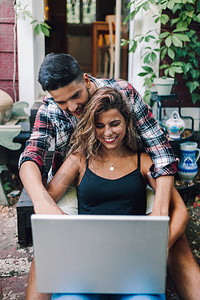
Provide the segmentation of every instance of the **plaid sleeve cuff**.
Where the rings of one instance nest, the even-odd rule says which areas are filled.
[[[38,156],[38,154],[29,152],[23,152],[20,157],[19,160],[18,166],[19,170],[21,166],[25,161],[31,161],[35,162],[38,166],[40,170],[41,174],[42,173],[44,166],[44,159],[43,161],[42,157]]]
[[[148,175],[154,179],[155,179],[161,176],[173,176],[175,175],[177,171],[177,167],[180,159],[176,158],[175,161],[165,166],[158,168],[157,169],[153,163],[148,172]]]

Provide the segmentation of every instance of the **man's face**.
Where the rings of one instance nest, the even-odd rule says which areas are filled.
[[[90,98],[90,93],[89,88],[90,90],[91,83],[86,73],[83,76],[83,81],[79,82],[74,81],[71,83],[67,85],[56,90],[53,90],[49,91],[50,95],[53,97],[55,102],[58,106],[62,110],[67,112],[80,119],[84,107]]]

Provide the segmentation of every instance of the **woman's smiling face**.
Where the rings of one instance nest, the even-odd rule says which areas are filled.
[[[110,109],[110,110],[100,113],[97,117],[95,121],[96,131],[96,136],[102,146],[106,147],[108,149],[116,150],[121,148],[123,145],[123,140],[126,133],[126,123],[123,116],[121,114],[117,109]]]

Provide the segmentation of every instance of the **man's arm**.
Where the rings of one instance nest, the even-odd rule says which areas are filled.
[[[26,147],[20,157],[19,162],[19,167],[20,169],[19,174],[22,182],[34,205],[34,209],[36,213],[54,213],[62,213],[62,212],[51,198],[47,192],[43,184],[47,179],[47,174],[48,173],[44,174],[45,170],[45,159],[46,153],[50,145],[51,138],[54,138],[54,131],[51,119],[48,116],[48,98],[47,101],[41,105],[37,113],[34,126],[33,131],[30,138],[27,143]]]
[[[153,189],[158,198],[159,195],[161,201],[157,201],[156,196],[155,196],[154,203],[151,215],[168,215],[168,209],[169,211],[170,220],[169,233],[169,248],[171,248],[176,241],[182,236],[186,228],[189,216],[185,205],[180,195],[177,191],[173,185],[169,205],[169,209],[166,203],[166,193],[170,190],[165,188],[165,184],[169,185],[168,184],[168,180],[173,181],[173,176],[162,176],[156,179],[151,178],[148,174],[148,170],[152,163],[151,157],[145,153],[141,153],[141,171],[146,180]],[[157,195],[158,184],[157,183],[157,179],[161,179],[166,177],[166,180],[158,187],[162,189],[160,191]],[[163,207],[166,210],[162,211]],[[167,198],[169,195],[167,193]]]
[[[156,188],[155,197],[154,203],[151,215],[159,216],[162,215],[166,216],[169,215],[169,208],[170,200],[172,195],[172,191],[174,182],[174,177],[172,176],[161,176],[155,179],[156,184]]]
[[[142,146],[145,151],[149,154],[152,160],[152,164],[149,169],[148,173],[152,178],[156,179],[156,190],[155,201],[152,213],[154,215],[168,215],[169,211],[169,204],[171,196],[174,179],[173,177],[176,172],[177,168],[177,160],[174,155],[173,151],[166,137],[146,105],[140,96],[130,84],[128,84],[128,88],[129,98],[131,102],[134,121],[136,130],[142,142]]]
[[[35,163],[31,161],[25,161],[21,166],[19,174],[24,186],[24,187],[32,201],[34,206],[34,210],[36,214],[63,214],[62,210],[58,207],[54,200],[50,197],[49,193],[46,190],[42,182],[41,174],[39,168],[36,163]]]

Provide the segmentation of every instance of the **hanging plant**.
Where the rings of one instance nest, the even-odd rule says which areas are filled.
[[[34,19],[34,18],[31,12],[27,9],[28,5],[23,6],[21,2],[16,3],[16,1],[14,1],[14,8],[16,16],[16,18],[20,18],[23,20],[27,19],[25,18],[27,17],[31,19],[32,21],[31,20],[30,24],[33,24],[34,29],[34,33],[37,35],[39,35],[41,33],[48,37],[50,36],[50,31],[51,27],[45,22]]]

